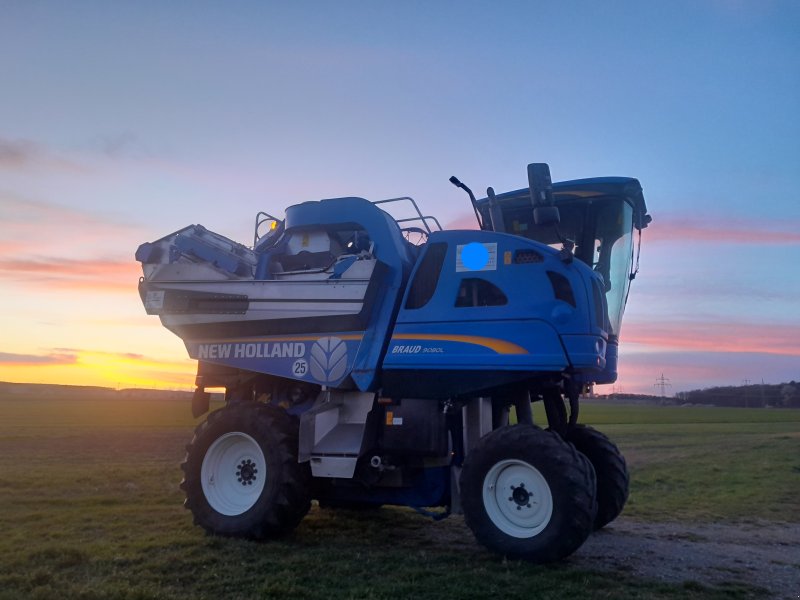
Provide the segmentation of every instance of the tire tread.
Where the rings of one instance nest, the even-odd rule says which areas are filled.
[[[276,537],[294,529],[310,509],[311,474],[308,465],[297,463],[298,420],[277,408],[255,403],[242,403],[223,408],[212,413],[196,428],[193,440],[187,447],[186,457],[181,466],[184,476],[180,486],[185,493],[184,507],[192,512],[195,521],[209,533],[258,540]],[[200,480],[201,467],[207,449],[219,435],[236,430],[248,432],[262,444],[268,444],[268,448],[263,448],[268,462],[272,461],[273,477],[277,477],[277,488],[269,502],[259,500],[248,512],[232,517],[222,515],[213,510],[205,499]]]
[[[600,529],[617,518],[622,511],[629,495],[629,482],[630,478],[625,459],[619,449],[609,438],[599,431],[586,425],[575,425],[567,432],[567,440],[592,463],[597,476],[597,496],[598,508],[594,523],[595,530]]]
[[[561,439],[555,432],[545,431],[530,425],[514,425],[500,428],[483,437],[468,455],[461,476],[462,504],[466,523],[480,542],[491,550],[511,558],[519,558],[539,563],[551,562],[568,556],[582,544],[591,532],[596,510],[595,492],[596,480],[591,463],[570,444]],[[491,466],[506,458],[514,458],[525,461],[540,470],[548,479],[554,503],[552,520],[541,533],[531,538],[521,539],[506,535],[491,522],[483,504],[482,490],[484,478]]]

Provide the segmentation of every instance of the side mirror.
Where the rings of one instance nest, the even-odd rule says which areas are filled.
[[[538,226],[547,226],[558,225],[560,222],[560,213],[558,207],[552,206],[538,206],[533,209],[534,224]]]
[[[531,201],[533,208],[534,223],[538,226],[544,226],[555,225],[560,222],[560,216],[559,209],[553,205],[552,182],[548,163],[530,163],[527,168]]]

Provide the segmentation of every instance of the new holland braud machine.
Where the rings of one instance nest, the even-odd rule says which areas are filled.
[[[446,507],[444,513],[461,513],[478,540],[496,554],[538,562],[554,561],[573,553],[592,532],[618,516],[629,494],[626,461],[607,436],[578,422],[580,395],[594,385],[615,382],[621,319],[638,258],[637,236],[650,220],[637,179],[610,177],[551,183],[547,164],[528,165],[529,188],[478,198],[454,176],[450,181],[470,194],[478,230],[442,230],[435,218],[423,215],[410,197],[374,202],[352,197],[306,202],[287,208],[283,219],[259,212],[252,249],[194,224],[142,247],[135,253],[145,272],[138,287],[146,310],[184,341],[190,357],[199,360],[192,408],[196,418],[209,411],[209,389],[225,388],[225,404],[197,427],[183,463],[185,502],[198,524],[210,533],[254,539],[272,538],[295,528],[316,499],[322,508],[364,508],[381,506]],[[532,402],[542,402],[547,423],[533,423]],[[391,217],[401,205],[409,206],[410,218]]]

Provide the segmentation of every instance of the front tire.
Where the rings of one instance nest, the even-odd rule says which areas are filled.
[[[497,429],[483,438],[466,458],[460,481],[463,510],[466,522],[479,542],[491,550],[504,556],[542,563],[558,560],[574,552],[590,535],[596,511],[594,471],[589,461],[556,434],[530,425],[516,425]]]
[[[600,529],[615,519],[621,513],[629,494],[629,474],[625,460],[617,446],[602,433],[588,426],[582,425],[575,425],[568,430],[567,440],[575,446],[577,450],[588,458],[595,470],[597,481],[597,497],[598,509],[594,524],[595,530]]]
[[[196,430],[194,438],[187,448],[186,460],[181,466],[185,477],[180,487],[186,492],[185,506],[192,512],[195,522],[209,533],[254,539],[264,539],[277,536],[294,529],[310,508],[310,476],[308,465],[297,463],[298,422],[281,410],[260,404],[248,403],[231,406],[212,413]]]

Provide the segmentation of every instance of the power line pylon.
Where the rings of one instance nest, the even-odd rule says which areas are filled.
[[[661,397],[666,397],[666,387],[672,387],[669,378],[666,378],[662,372],[661,376],[657,379],[653,387],[660,388],[661,393]]]

